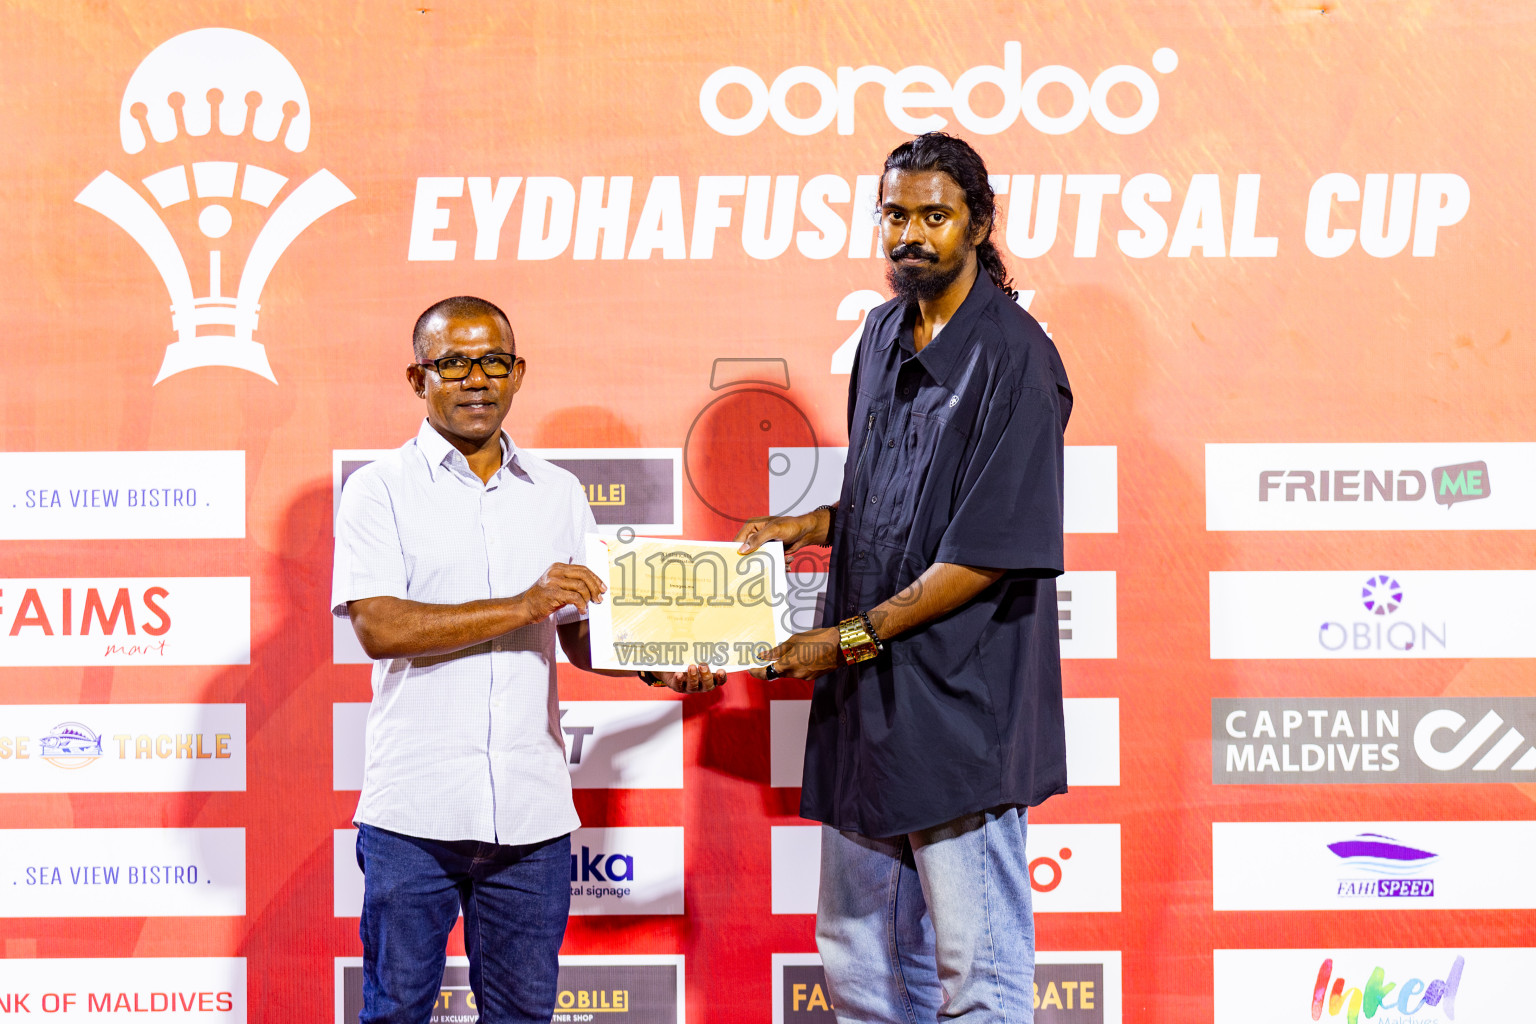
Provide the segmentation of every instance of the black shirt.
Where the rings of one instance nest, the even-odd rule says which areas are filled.
[[[848,458],[833,532],[826,626],[889,599],[938,561],[1009,571],[964,606],[888,642],[885,654],[855,666],[842,666],[816,680],[811,707],[801,805],[802,816],[871,837],[897,836],[995,806],[1031,806],[1067,789],[1055,578],[1063,570],[1063,434],[1073,403],[1062,360],[1038,324],[981,271],[966,299],[935,340],[914,355],[911,308],[894,299],[868,314],[850,386]]]

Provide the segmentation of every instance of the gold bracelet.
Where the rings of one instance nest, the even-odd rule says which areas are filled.
[[[868,631],[861,616],[856,615],[842,621],[838,624],[841,652],[846,663],[852,665],[875,658],[879,652],[878,644]]]

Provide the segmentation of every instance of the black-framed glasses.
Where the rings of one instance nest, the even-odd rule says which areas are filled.
[[[503,378],[508,376],[519,357],[504,353],[490,353],[474,359],[462,356],[448,356],[435,360],[419,362],[416,365],[433,369],[443,381],[465,380],[472,373],[474,366],[479,365],[487,378]]]

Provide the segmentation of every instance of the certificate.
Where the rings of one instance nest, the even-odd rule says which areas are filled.
[[[782,542],[769,542],[747,556],[739,554],[736,542],[700,542],[638,537],[627,540],[590,534],[587,538],[588,567],[609,587],[602,602],[589,604],[592,663],[595,668],[676,671],[698,663],[735,671],[762,664],[764,652],[787,640],[787,585]]]

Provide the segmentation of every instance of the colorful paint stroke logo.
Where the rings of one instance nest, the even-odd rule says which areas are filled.
[[[1346,1024],[1357,1024],[1362,1016],[1369,1022],[1381,1015],[1383,1019],[1420,1021],[1455,1020],[1455,1004],[1466,959],[1457,954],[1444,979],[1432,979],[1427,982],[1415,976],[1399,982],[1387,981],[1384,967],[1374,966],[1363,987],[1349,987],[1343,974],[1333,978],[1334,959],[1324,959],[1318,973],[1311,1002],[1311,1020],[1318,1021],[1342,1016]]]
[[[64,722],[54,727],[52,731],[40,739],[41,757],[57,767],[68,769],[80,769],[96,761],[103,753],[101,737],[87,726],[77,722]]]
[[[1353,868],[1377,877],[1340,879],[1336,894],[1341,897],[1366,897],[1387,898],[1410,897],[1433,897],[1435,893],[1435,880],[1420,873],[1440,859],[1437,854],[1410,846],[1391,837],[1374,833],[1361,833],[1351,839],[1328,844],[1329,851]]]
[[[1394,613],[1403,602],[1403,589],[1396,580],[1383,574],[1369,578],[1362,589],[1362,602],[1366,610],[1374,615],[1379,616]]]

